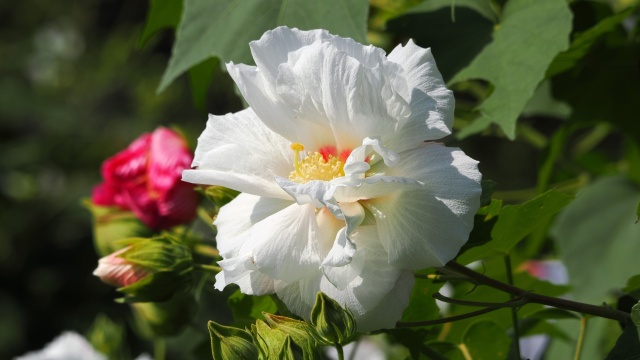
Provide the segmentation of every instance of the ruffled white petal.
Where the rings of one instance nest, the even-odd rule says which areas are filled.
[[[416,143],[427,140],[436,140],[450,134],[454,118],[455,100],[452,91],[447,89],[430,50],[419,47],[410,39],[405,46],[399,45],[388,55],[389,61],[399,64],[404,70],[404,75],[411,91],[410,103],[411,107],[411,115],[404,124],[400,124],[395,134],[384,143],[399,152],[415,147]]]
[[[235,279],[233,282],[239,286],[242,293],[250,295],[263,295],[272,294],[275,292],[274,287],[274,280],[268,276],[257,271],[246,271],[244,276]],[[216,275],[216,279],[215,288],[221,290],[232,282],[228,282],[223,272]]]
[[[389,254],[389,261],[392,265],[408,269],[418,269],[435,266],[441,266],[455,257],[459,250],[466,241],[473,226],[473,217],[479,206],[481,175],[477,168],[478,162],[470,158],[457,148],[449,148],[433,143],[421,148],[401,153],[398,165],[392,168],[386,168],[387,174],[415,179],[422,183],[422,188],[404,189],[399,187],[397,191],[381,198],[371,199],[364,204],[374,215],[383,245]]]
[[[275,289],[278,296],[287,306],[294,313],[308,319],[317,291],[322,291],[343,306],[348,308],[352,311],[357,322],[359,331],[366,331],[387,327],[391,327],[400,319],[402,312],[407,305],[411,290],[413,279],[405,274],[410,272],[401,270],[390,265],[387,260],[387,254],[380,243],[375,226],[361,226],[354,235],[355,241],[359,248],[365,249],[363,270],[343,290],[339,289],[320,273],[315,276],[293,283],[275,282]],[[384,302],[390,309],[389,314],[382,314],[385,310],[378,306]],[[375,309],[379,309],[379,313],[364,317]],[[361,319],[367,320],[361,324]]]
[[[286,199],[290,198],[275,182],[275,176],[288,176],[293,166],[293,160],[290,148],[290,142],[267,128],[250,108],[237,113],[220,116],[210,115],[206,129],[199,138],[192,166],[198,168],[194,170],[184,170],[183,175],[183,181],[199,184],[219,185],[251,194]]]
[[[321,261],[319,253],[318,227],[313,206],[294,204],[253,225],[251,232],[251,239],[238,251],[242,254],[251,254],[253,263],[259,271],[273,278],[290,282],[304,278],[318,271]]]
[[[263,197],[242,193],[233,200],[221,208],[213,224],[217,227],[217,247],[223,257],[226,258],[237,256],[240,249],[250,237],[250,231],[252,226],[279,211],[284,209],[292,204],[292,201],[273,198]]]
[[[362,332],[375,330],[383,328],[395,328],[396,323],[400,320],[404,311],[410,303],[410,297],[415,280],[414,273],[411,271],[404,270],[396,280],[394,288],[389,291],[376,307],[364,313],[359,319],[357,324],[358,330]]]

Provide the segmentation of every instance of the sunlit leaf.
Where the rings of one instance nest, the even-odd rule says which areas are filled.
[[[238,290],[228,298],[227,302],[232,312],[236,324],[245,326],[254,322],[255,320],[263,318],[262,314],[263,312],[274,313],[278,310],[273,300],[268,296],[252,296],[243,294]]]
[[[494,254],[508,254],[515,245],[529,234],[538,226],[570,203],[574,196],[562,193],[556,190],[551,190],[536,198],[519,205],[509,205],[505,206],[501,209],[496,222],[491,231],[491,241],[479,247],[474,248],[466,252],[460,257],[459,262],[466,263]]]
[[[283,25],[304,29],[325,28],[333,34],[352,38],[362,43],[366,42],[366,21],[369,2],[362,0],[349,1],[343,0],[309,1],[305,0],[186,0],[183,17],[177,32],[177,36],[170,62],[159,87],[159,91],[164,90],[175,78],[194,66],[211,57],[220,57],[224,62],[231,61],[248,64],[253,64],[248,43],[259,38],[267,30]]]
[[[463,337],[463,342],[471,358],[480,360],[501,359],[506,359],[511,339],[502,328],[492,321],[485,320],[476,323],[469,327]]]
[[[548,0],[511,0],[505,5],[502,21],[494,33],[492,43],[486,46],[470,65],[457,74],[451,82],[458,82],[470,79],[483,79],[491,82],[495,90],[481,105],[478,110],[481,115],[468,127],[461,131],[460,136],[466,136],[483,130],[491,123],[499,125],[510,140],[515,138],[516,120],[544,76],[548,66],[558,53],[568,48],[569,44],[568,38],[571,28],[571,15],[566,1]]]

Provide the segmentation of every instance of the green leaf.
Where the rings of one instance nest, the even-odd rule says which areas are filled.
[[[573,287],[572,294],[576,300],[594,303],[600,303],[607,298],[609,291],[614,288],[621,288],[625,285],[624,281],[638,272],[637,268],[628,265],[637,263],[637,256],[640,252],[640,226],[634,224],[636,218],[634,210],[640,198],[640,189],[623,177],[616,176],[599,179],[585,188],[576,199],[560,213],[551,229],[551,236],[555,241],[561,258],[567,268],[570,282]]]
[[[569,45],[568,39],[571,28],[571,13],[565,1],[551,0],[511,0],[505,5],[502,22],[494,33],[493,42],[486,46],[470,65],[457,74],[451,82],[458,82],[470,79],[483,79],[492,83],[494,91],[481,105],[478,110],[481,115],[471,125],[460,132],[459,136],[464,137],[482,130],[492,123],[499,125],[509,139],[514,139],[517,119],[542,79],[550,63],[559,52],[567,49]]]
[[[444,282],[436,283],[431,280],[421,278],[417,278],[414,285],[410,298],[409,306],[404,310],[401,321],[406,322],[417,321],[421,321],[429,319],[435,319],[439,317],[439,313],[440,311],[432,295],[439,291],[444,284]]]
[[[633,294],[639,292],[640,292],[640,274],[638,275],[632,276],[632,277],[628,279],[626,286],[623,289],[624,292],[629,294]]]
[[[471,325],[467,330],[463,337],[463,342],[467,349],[472,359],[476,360],[506,359],[511,340],[504,330],[493,321],[483,320]]]
[[[574,39],[570,47],[565,51],[560,53],[552,62],[547,71],[546,77],[551,77],[555,75],[568,70],[575,66],[578,61],[580,61],[603,36],[617,28],[624,20],[632,14],[636,7],[636,5],[622,12],[615,14],[604,19],[591,28],[577,35]]]
[[[228,298],[227,303],[232,312],[236,325],[247,326],[256,320],[262,318],[263,312],[271,313],[275,313],[277,309],[276,305],[269,295],[260,296],[253,296],[242,294],[239,289]]]
[[[192,94],[196,107],[201,110],[205,110],[205,103],[207,96],[207,91],[216,70],[219,66],[219,58],[209,58],[189,70],[189,76]]]
[[[387,24],[387,30],[399,36],[413,39],[417,45],[431,48],[439,69],[445,81],[449,81],[455,74],[470,64],[473,60],[491,40],[494,22],[488,19],[470,8],[455,7],[455,21],[453,21],[450,9],[441,6],[434,8],[427,6],[433,2],[423,2],[423,6],[414,7],[410,13],[391,20]]]
[[[430,0],[411,8],[407,13],[426,12],[447,8],[451,10],[450,15],[454,22],[461,20],[457,17],[456,8],[458,7],[472,9],[487,19],[493,22],[497,22],[497,17],[494,11],[490,0]]]
[[[470,249],[484,245],[492,239],[491,233],[498,219],[498,215],[502,207],[502,200],[497,200],[493,199],[489,205],[479,209],[477,214],[474,217],[474,226],[469,236],[467,243],[461,248],[457,262],[458,261],[466,264],[474,260],[470,260],[474,255],[463,256]]]
[[[464,360],[465,357],[458,345],[448,342],[435,341],[427,343],[426,347],[435,353],[429,353],[429,356],[435,360]]]
[[[157,32],[165,28],[175,28],[179,25],[184,0],[151,0],[144,30],[140,38],[140,46],[144,46],[149,39]]]
[[[489,180],[483,180],[481,181],[481,185],[482,191],[480,201],[481,207],[487,206],[491,204],[491,197],[497,184],[495,181]]]
[[[529,201],[519,205],[509,205],[502,207],[496,222],[491,231],[491,241],[479,247],[474,248],[466,252],[460,257],[459,261],[463,263],[468,263],[495,254],[500,254],[504,255],[508,254],[512,248],[529,234],[538,226],[563,208],[572,201],[573,196],[562,193],[556,190],[551,190]]]
[[[629,360],[638,359],[638,354],[640,354],[640,347],[639,332],[637,326],[632,321],[628,321],[622,334],[618,339],[613,349],[609,353],[605,360]]]
[[[248,43],[259,38],[265,31],[283,25],[304,29],[324,28],[337,35],[351,38],[362,43],[366,42],[366,22],[368,10],[368,0],[331,0],[319,1],[297,0],[187,0],[185,4],[182,20],[178,28],[172,56],[167,69],[164,74],[158,91],[162,91],[177,77],[195,65],[212,57],[220,57],[224,62],[231,61],[238,63],[253,64]]]

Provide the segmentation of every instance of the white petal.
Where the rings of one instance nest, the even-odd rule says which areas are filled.
[[[358,321],[358,331],[363,332],[375,330],[383,328],[395,328],[396,323],[400,320],[404,311],[409,304],[411,294],[415,279],[412,271],[403,271],[397,279],[395,285],[380,302],[376,307],[370,310],[361,316]]]
[[[218,265],[222,268],[222,271],[216,275],[215,289],[221,290],[229,284],[231,283],[235,283],[240,279],[248,275],[253,270],[255,270],[255,265],[253,265],[251,255],[247,254],[218,261]]]
[[[452,92],[447,89],[430,50],[419,47],[411,39],[405,46],[399,45],[387,56],[389,60],[398,64],[404,69],[404,74],[411,91],[411,115],[407,122],[401,125],[392,140],[384,143],[399,152],[415,147],[415,143],[426,140],[436,140],[450,134],[454,118],[455,99]]]
[[[315,210],[314,206],[294,204],[259,222],[252,227],[251,238],[239,252],[252,254],[254,265],[263,273],[275,279],[287,281],[293,281],[309,276],[318,270],[320,264],[318,230],[315,215]]]
[[[21,356],[15,358],[15,360],[107,360],[106,356],[96,351],[88,341],[82,336],[74,332],[68,331],[63,333],[46,345],[44,349],[37,351],[33,351]]]
[[[380,243],[375,226],[360,226],[354,235],[355,241],[359,249],[366,249],[363,270],[342,290],[338,289],[325,277],[321,274],[293,283],[275,282],[275,289],[278,296],[292,312],[307,319],[314,302],[317,291],[321,291],[352,311],[357,321],[359,330],[366,331],[389,327],[400,319],[402,312],[407,305],[413,279],[411,272],[401,270],[389,265],[387,260],[388,256]],[[383,303],[390,308],[389,314],[382,315],[383,309],[379,305]],[[366,321],[361,325],[361,319]],[[398,303],[391,304],[394,300]]]
[[[276,178],[277,184],[296,201],[299,205],[310,204],[317,208],[327,206],[333,210],[338,206],[332,200],[336,186],[329,182],[318,180],[313,180],[303,184],[296,183],[284,178]]]
[[[193,163],[195,170],[184,170],[183,175],[183,180],[192,183],[224,186],[243,192],[259,195],[287,199],[288,195],[275,183],[275,176],[287,176],[293,168],[293,160],[290,142],[267,128],[250,108],[237,113],[220,116],[210,115],[206,129],[199,138]]]
[[[346,227],[341,229],[340,229],[336,236],[333,246],[322,262],[323,267],[340,267],[348,264],[351,262],[352,258],[356,252],[356,246],[347,236]]]
[[[257,271],[251,271],[245,276],[235,281],[235,283],[239,286],[242,293],[249,295],[261,295],[272,294],[275,292],[274,285],[274,280],[268,276]]]
[[[233,200],[221,208],[213,224],[217,227],[216,241],[218,250],[224,258],[232,257],[238,255],[238,251],[250,237],[250,231],[252,226],[257,223],[292,204],[291,200],[286,200],[264,197],[241,193]]]
[[[373,213],[380,233],[380,238],[389,255],[389,263],[409,269],[418,269],[435,266],[441,266],[453,258],[466,241],[473,226],[473,217],[479,206],[481,176],[477,168],[477,161],[470,158],[457,148],[448,148],[438,144],[429,144],[424,147],[400,154],[400,161],[397,166],[385,170],[389,175],[402,176],[418,180],[423,184],[421,188],[406,189],[402,188],[381,198],[371,199],[363,204]]]
[[[342,234],[345,240],[352,244],[352,249],[348,249],[354,252],[348,256],[348,261],[329,263],[326,258],[325,261],[322,265],[323,272],[327,280],[334,286],[340,290],[344,290],[355,278],[361,274],[365,264],[366,256],[366,248],[361,248],[356,250],[355,244],[353,244]],[[346,255],[348,252],[344,250],[341,252]],[[339,243],[337,239],[335,243]]]
[[[333,137],[329,128],[323,124],[314,123],[303,114],[302,115],[290,104],[285,102],[275,90],[275,83],[270,82],[258,68],[239,64],[227,63],[227,69],[247,102],[266,126],[273,131],[288,139],[289,143],[298,142],[311,149],[316,149],[328,142],[333,141]]]

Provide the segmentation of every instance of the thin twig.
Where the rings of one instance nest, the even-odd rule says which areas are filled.
[[[502,282],[486,276],[453,261],[451,261],[445,265],[450,269],[454,270],[475,280],[480,283],[519,297],[527,298],[530,302],[537,303],[563,309],[579,312],[622,322],[626,322],[631,317],[629,313],[606,307],[587,304],[574,301],[542,295],[530,292]]]
[[[515,308],[520,307],[524,305],[529,302],[526,298],[521,297],[512,299],[512,301],[504,302],[479,302],[463,300],[452,298],[447,297],[439,293],[436,293],[431,296],[437,300],[449,303],[466,306],[484,307],[491,308]]]
[[[511,309],[512,320],[513,326],[513,333],[514,337],[513,342],[516,355],[518,360],[522,359],[521,354],[520,346],[519,342],[520,338],[517,313],[517,309],[515,307]],[[509,254],[504,257],[507,278],[509,285],[513,286],[514,284],[512,272],[512,267],[510,258]],[[511,297],[513,300],[516,296],[512,294]]]

